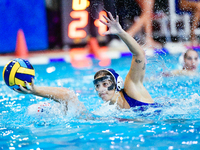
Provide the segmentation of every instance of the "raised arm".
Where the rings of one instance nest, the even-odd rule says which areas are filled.
[[[128,33],[124,31],[119,23],[119,18],[117,15],[116,20],[115,20],[110,12],[108,12],[109,18],[105,16],[104,17],[107,21],[107,22],[100,20],[101,22],[107,26],[108,26],[109,30],[103,34],[107,35],[110,34],[115,34],[124,41],[127,46],[129,49],[133,54],[132,62],[131,63],[131,67],[127,76],[126,80],[130,80],[135,83],[139,81],[141,81],[142,82],[144,77],[145,71],[145,53],[138,43],[136,42],[134,38],[131,37]]]

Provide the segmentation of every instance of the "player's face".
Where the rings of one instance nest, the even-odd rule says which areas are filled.
[[[113,82],[109,79],[111,78],[107,78],[104,76],[99,76],[95,79],[96,81],[94,84],[96,90],[100,98],[102,98],[102,100],[107,101],[111,100],[114,95],[115,91],[114,89],[109,89],[109,87],[112,87]]]
[[[198,66],[198,55],[196,51],[188,51],[187,54],[186,58],[184,59],[185,65],[186,70],[196,70]]]

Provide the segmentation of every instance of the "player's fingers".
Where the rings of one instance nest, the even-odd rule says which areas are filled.
[[[34,79],[32,77],[31,80],[32,85],[34,85]]]
[[[23,93],[23,92],[14,88],[13,89],[14,91],[19,93]]]
[[[107,31],[102,34],[104,35],[109,35],[110,33],[111,32]]]
[[[32,88],[26,80],[25,83],[25,84],[28,90],[32,90]]]
[[[103,15],[103,16],[109,23],[111,21],[107,16]]]
[[[119,22],[119,16],[117,14],[116,18],[116,21]]]
[[[108,23],[102,20],[100,20],[100,22],[107,26],[108,26]]]
[[[111,12],[108,12],[108,14],[111,20],[114,21],[115,21],[115,20],[112,15]]]
[[[19,85],[19,87],[23,93],[29,93],[31,92],[23,87],[24,86]]]

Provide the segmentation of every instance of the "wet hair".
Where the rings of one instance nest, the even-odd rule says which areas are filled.
[[[97,74],[94,75],[94,79],[95,79],[100,76],[104,76],[109,75],[110,76],[113,83],[115,83],[114,78],[108,71],[105,70],[101,70],[95,73]]]
[[[185,60],[187,57],[187,53],[190,51],[195,51],[197,54],[198,56],[198,52],[193,49],[189,49],[185,52],[184,57]]]

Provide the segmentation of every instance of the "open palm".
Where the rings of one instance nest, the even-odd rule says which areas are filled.
[[[117,15],[116,19],[117,20],[115,20],[110,12],[108,12],[109,18],[104,15],[102,16],[108,21],[106,22],[102,20],[99,21],[101,22],[107,26],[108,26],[109,30],[104,33],[104,35],[113,34],[118,34],[123,31],[123,30],[120,24],[119,23],[119,18]]]

